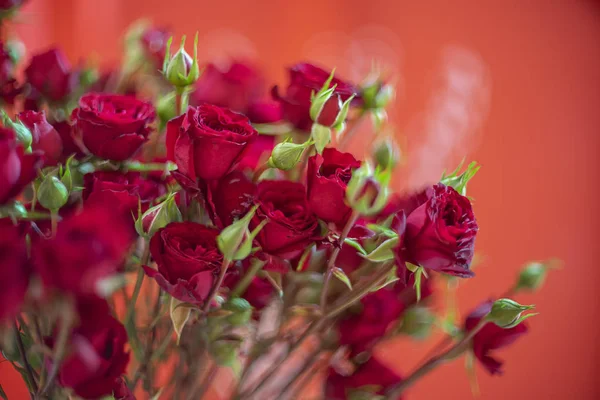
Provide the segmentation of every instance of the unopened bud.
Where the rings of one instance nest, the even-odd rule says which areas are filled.
[[[386,204],[388,196],[388,189],[386,185],[382,185],[377,179],[372,168],[368,163],[364,163],[362,166],[354,171],[346,189],[346,201],[353,209],[361,214],[367,216],[377,214]]]
[[[47,209],[52,210],[57,210],[66,204],[69,196],[69,192],[66,187],[56,176],[48,175],[42,181],[37,192],[37,197],[40,204]]]
[[[252,316],[252,307],[248,301],[242,298],[233,298],[223,305],[223,309],[227,310],[233,313],[225,318],[232,326],[242,326],[248,323]]]
[[[282,170],[290,170],[294,168],[300,160],[305,149],[306,149],[308,142],[302,144],[298,144],[288,141],[277,144],[274,148],[268,161],[268,166]]]
[[[249,224],[258,206],[255,206],[242,218],[223,229],[217,238],[217,242],[219,249],[226,260],[243,260],[251,254],[253,240],[266,223],[266,219],[251,232],[249,230]]]
[[[190,86],[198,80],[200,73],[197,56],[198,33],[196,33],[194,44],[194,54],[193,59],[185,50],[184,48],[186,36],[183,36],[179,50],[174,55],[171,59],[170,54],[170,47],[172,40],[172,38],[168,41],[163,69],[163,73],[167,80],[174,86],[178,88],[184,88]]]
[[[376,143],[373,149],[373,157],[378,165],[383,169],[392,169],[396,166],[400,159],[400,152],[398,147],[394,140],[390,137],[386,137],[385,139],[380,141]]]
[[[32,133],[22,122],[17,119],[16,121],[12,121],[4,111],[2,111],[2,116],[3,124],[8,128],[12,129],[15,133],[17,139],[22,145],[25,150],[30,149],[32,142]]]
[[[351,103],[356,95],[352,95],[344,102],[340,105],[340,109],[332,126],[338,133],[342,132],[344,130],[345,124]],[[340,101],[341,103],[341,98]]]
[[[533,309],[535,305],[522,305],[510,299],[500,299],[495,301],[490,312],[487,316],[486,319],[505,329],[511,328],[516,326],[524,320],[536,314],[530,314],[522,316],[523,312]]]
[[[317,122],[320,115],[326,103],[330,100],[334,93],[336,86],[330,87],[331,82],[333,79],[335,70],[334,69],[320,90],[315,94],[311,98],[311,104],[309,112],[312,121]]]
[[[435,317],[428,308],[420,306],[414,306],[405,311],[400,328],[400,333],[405,334],[417,339],[424,339],[428,336],[435,321]]]
[[[140,216],[138,218],[135,224],[136,230],[140,236],[149,237],[153,236],[155,232],[172,222],[178,222],[182,221],[182,215],[175,201],[175,193],[171,193],[162,203],[150,208]]]

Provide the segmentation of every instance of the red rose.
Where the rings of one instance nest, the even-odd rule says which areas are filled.
[[[59,49],[51,49],[43,53],[34,55],[25,71],[27,82],[38,92],[44,97],[52,101],[61,101],[71,94],[76,87],[78,78],[77,74],[72,71],[71,66],[63,52]]]
[[[167,29],[153,26],[144,31],[141,38],[141,43],[147,58],[153,63],[157,70],[162,69],[164,58],[166,51],[166,45],[168,40],[171,35]]]
[[[252,170],[256,169],[260,165],[266,163],[275,145],[275,136],[263,135],[258,135],[254,141],[247,146],[237,167],[237,168],[242,170],[247,169]]]
[[[316,216],[310,211],[306,198],[305,186],[297,182],[263,180],[257,185],[256,194],[256,201],[259,206],[250,226],[256,227],[263,219],[269,220],[258,235],[257,240],[261,247],[263,252],[283,258],[290,259],[300,255],[310,243],[319,237],[320,229]]]
[[[62,121],[58,122],[54,122],[52,125],[58,133],[61,139],[62,145],[62,153],[61,160],[66,161],[71,155],[75,154],[75,158],[79,159],[85,156],[85,155],[80,148],[76,143],[72,135],[73,131],[73,127],[66,121]]]
[[[312,121],[309,114],[311,102],[311,92],[319,92],[331,73],[309,63],[299,63],[289,69],[290,82],[284,98],[279,94],[277,86],[273,88],[273,97],[281,103],[283,108],[284,117],[297,128],[304,131],[309,131],[312,125]],[[324,106],[319,117],[319,123],[326,126],[332,125],[340,109],[340,100],[345,101],[352,95],[357,93],[356,89],[350,84],[334,77],[330,86],[337,85],[334,94]]]
[[[29,154],[25,154],[23,148],[16,140],[15,134],[12,130],[0,127],[0,205],[7,203],[19,195],[24,188],[36,177],[38,170],[42,165],[41,154],[36,152]]]
[[[219,180],[214,190],[210,190],[208,198],[209,200],[211,211],[214,214],[212,218],[214,223],[221,228],[230,225],[233,221],[243,217],[254,204],[254,199],[256,186],[242,171],[236,170]]]
[[[273,123],[283,120],[283,110],[281,105],[279,102],[266,100],[262,100],[250,104],[247,109],[246,114],[250,120],[254,123],[260,124]]]
[[[245,148],[258,134],[245,116],[223,108],[208,104],[203,104],[196,108],[190,108],[187,113],[172,120],[167,124],[167,135],[166,140],[168,157],[176,162],[180,173],[195,181],[198,178],[209,180],[221,178],[231,170],[239,161]]]
[[[512,328],[506,329],[502,328],[491,322],[485,325],[474,337],[472,341],[472,345],[473,351],[476,357],[490,374],[502,374],[502,361],[492,357],[490,352],[510,345],[520,337],[528,332],[528,328],[526,324],[522,323]],[[479,306],[467,316],[465,323],[465,330],[468,331],[474,328],[484,316],[490,312],[494,301],[488,301]]]
[[[460,277],[472,277],[474,273],[469,268],[473,255],[475,238],[478,228],[469,199],[461,195],[451,187],[446,186],[440,183],[426,190],[425,194],[419,194],[415,196],[418,206],[411,212],[406,214],[406,232],[404,238],[404,246],[398,246],[397,256],[404,260],[429,269]],[[415,204],[407,200],[406,204],[410,204],[412,209]]]
[[[28,286],[31,270],[28,260],[25,238],[20,229],[12,224],[9,219],[0,219],[0,258],[2,261],[2,267],[0,270],[0,321],[14,316],[18,311],[24,299]]]
[[[0,11],[3,12],[8,11],[21,6],[27,0],[0,0]]]
[[[165,186],[153,180],[143,178],[140,173],[134,172],[123,173],[114,171],[99,171],[84,175],[84,186],[83,197],[85,202],[91,204],[95,203],[101,205],[104,201],[114,202],[115,206],[120,208],[133,224],[132,215],[137,217],[138,207],[140,203],[143,211],[147,210],[154,200],[166,193]]]
[[[155,112],[152,105],[129,96],[90,93],[83,96],[79,101],[79,107],[73,111],[72,116],[76,132],[81,135],[84,144],[91,153],[101,158],[118,161],[122,161],[132,157],[147,140],[150,131],[149,124],[155,119]]]
[[[46,286],[57,288],[64,291],[76,293],[94,293],[96,289],[96,284],[99,280],[109,276],[120,269],[125,255],[132,243],[133,239],[132,231],[129,225],[109,207],[85,207],[82,213],[69,216],[58,224],[57,234],[53,239],[41,241],[32,247],[35,266]]]
[[[53,165],[57,163],[61,157],[63,148],[61,136],[51,124],[46,119],[45,112],[25,111],[18,114],[18,118],[30,131],[32,135],[32,141],[31,146],[33,151],[38,150],[43,152],[46,160],[49,164]]]
[[[364,363],[357,366],[355,371],[351,374],[346,376],[339,373],[333,368],[330,367],[326,382],[326,398],[329,400],[347,400],[351,399],[350,392],[359,391],[383,395],[387,389],[401,382],[401,377],[396,373],[381,363],[372,356]]]
[[[157,262],[158,270],[145,266],[144,270],[148,276],[154,279],[161,288],[179,300],[200,306],[204,303],[219,273],[223,258],[218,249],[216,239],[220,231],[192,222],[174,222],[157,231],[151,239],[150,244],[151,257]]]
[[[58,379],[61,386],[72,388],[77,395],[85,399],[95,399],[112,394],[116,390],[120,389],[121,376],[125,373],[130,358],[125,349],[128,339],[124,326],[117,320],[109,314],[108,306],[104,300],[94,298],[81,300],[78,306],[81,321],[78,327],[73,330],[70,340],[70,347],[71,351],[60,367]]]
[[[322,155],[317,154],[309,158],[307,172],[308,199],[311,209],[318,217],[327,222],[332,222],[343,228],[352,211],[345,203],[345,192],[353,170],[360,167],[361,164],[350,153],[343,153],[333,148],[325,148]]]

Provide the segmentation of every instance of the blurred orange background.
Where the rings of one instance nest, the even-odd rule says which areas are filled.
[[[459,294],[461,312],[467,312],[481,300],[502,293],[511,285],[524,261],[554,257],[562,259],[566,268],[552,273],[541,293],[517,297],[522,303],[536,303],[540,315],[532,320],[531,333],[499,356],[506,361],[504,378],[489,377],[479,368],[481,399],[600,399],[598,372],[600,365],[600,297],[596,289],[600,282],[598,185],[600,181],[600,3],[591,1],[428,1],[422,2],[383,0],[226,1],[140,0],[30,0],[15,30],[31,53],[59,43],[73,62],[92,57],[99,65],[116,65],[121,55],[119,39],[130,23],[143,16],[172,29],[176,36],[200,31],[200,52],[204,60],[240,55],[256,60],[273,83],[286,84],[285,67],[304,59],[337,69],[341,76],[357,81],[368,71],[372,58],[379,59],[395,73],[400,93],[391,116],[408,160],[397,187],[411,187],[424,180],[435,179],[464,156],[480,162],[484,166],[469,187],[480,226],[477,247],[483,261],[474,279],[462,282]],[[461,361],[437,369],[408,392],[408,399],[471,398],[471,391]],[[405,341],[386,345],[381,354],[397,371],[409,373],[436,339],[423,343]],[[0,364],[0,381],[11,400],[28,398],[9,364]],[[370,142],[365,135],[352,144],[359,156]]]

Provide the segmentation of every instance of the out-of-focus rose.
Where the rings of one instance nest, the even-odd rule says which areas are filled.
[[[285,97],[279,94],[277,86],[273,88],[273,97],[282,104],[285,119],[291,122],[298,130],[309,131],[312,125],[312,121],[309,114],[311,102],[311,93],[319,91],[329,77],[330,73],[314,65],[307,63],[299,63],[289,69],[290,82],[286,90]],[[357,92],[356,88],[351,84],[336,77],[331,80],[331,86],[336,85],[333,96],[327,102],[324,106],[320,114],[318,122],[322,125],[329,126],[334,122],[337,115],[340,110],[340,100],[345,101],[350,97]]]
[[[5,12],[16,8],[19,7],[27,1],[28,0],[0,0],[0,12]]]
[[[306,198],[306,189],[300,182],[263,180],[257,185],[256,194],[256,201],[259,206],[251,223],[251,227],[256,227],[263,220],[269,220],[257,236],[257,240],[261,247],[263,252],[290,260],[300,255],[308,245],[319,237],[320,230],[317,218],[310,210]]]
[[[16,135],[12,130],[0,127],[0,205],[4,204],[17,197],[28,184],[35,179],[39,168],[42,166],[42,156],[39,152],[25,154],[23,148],[16,140]]]
[[[247,109],[246,114],[250,120],[254,123],[264,124],[269,123],[274,123],[282,120],[283,116],[283,109],[280,103],[275,101],[269,100],[262,100],[250,104]]]
[[[361,163],[348,153],[343,153],[333,148],[326,148],[321,155],[317,154],[309,158],[307,173],[308,200],[311,209],[318,217],[327,222],[332,222],[343,228],[352,211],[345,202],[347,184],[352,176],[352,172],[355,168],[359,168]]]
[[[401,382],[402,378],[395,372],[381,363],[373,355],[369,360],[362,364],[358,365],[353,373],[349,375],[343,375],[337,372],[334,368],[330,368],[326,382],[326,398],[329,400],[351,400],[351,392],[363,392],[366,394],[372,394],[383,395],[387,389]]]
[[[61,49],[54,48],[33,56],[28,67],[26,68],[25,73],[27,81],[32,87],[44,97],[51,101],[62,101],[70,95],[76,87],[78,79],[78,74],[73,71],[69,62]]]
[[[166,45],[168,40],[171,35],[169,31],[166,28],[151,26],[143,32],[141,39],[141,43],[147,58],[153,63],[157,70],[161,70],[166,50]]]
[[[201,306],[206,300],[210,291],[218,276],[223,259],[223,255],[219,252],[216,241],[219,231],[193,222],[174,222],[159,230],[155,233],[150,242],[150,252],[158,267],[157,271],[145,265],[144,270],[148,276],[154,279],[162,289],[181,301]]]
[[[24,299],[28,286],[31,270],[27,255],[27,251],[25,237],[21,229],[13,224],[10,219],[0,219],[0,258],[2,261],[2,267],[0,270],[0,321],[14,316],[18,311]]]
[[[150,132],[149,124],[155,119],[155,112],[152,105],[130,96],[125,96],[105,94],[90,93],[81,97],[79,101],[79,107],[74,110],[72,114],[76,134],[81,135],[84,144],[91,153],[101,158],[118,161],[122,161],[132,157],[147,140]]]
[[[73,330],[70,340],[71,351],[60,367],[58,379],[61,386],[72,388],[77,395],[85,399],[97,399],[121,389],[122,376],[125,372],[130,357],[125,348],[127,343],[127,334],[124,327],[120,322],[110,315],[108,306],[104,300],[97,298],[80,299],[77,307],[80,317],[80,325]],[[48,341],[54,343],[54,337]]]
[[[39,241],[33,248],[34,265],[40,275],[45,286],[77,294],[86,294],[95,293],[98,281],[111,275],[121,268],[125,255],[133,241],[133,232],[130,226],[113,209],[97,206],[85,207],[81,214],[74,214],[59,222],[56,236],[49,240]]]
[[[228,173],[240,160],[244,151],[250,142],[254,140],[257,135],[256,130],[251,126],[247,117],[224,108],[208,104],[203,104],[195,108],[190,108],[187,113],[172,120],[167,125],[167,152],[169,159],[176,162],[179,172],[195,182],[197,178],[208,180],[219,179]]]
[[[425,192],[415,195],[414,201],[406,200],[407,210],[414,207],[413,211],[406,212],[406,232],[404,238],[404,246],[397,247],[397,257],[425,268],[460,277],[471,277],[475,274],[469,269],[473,256],[475,238],[478,228],[469,199],[461,195],[452,188],[439,183],[429,188]]]
[[[124,379],[122,377],[117,379],[113,392],[113,397],[114,395],[115,400],[137,400],[127,385]]]
[[[512,328],[506,329],[502,328],[491,322],[485,325],[474,337],[472,341],[473,352],[476,357],[490,374],[502,374],[502,368],[503,362],[491,356],[491,352],[498,349],[509,346],[521,336],[527,333],[528,329],[527,325],[523,322]],[[494,301],[489,301],[480,305],[468,315],[465,321],[465,330],[468,331],[474,328],[478,324],[480,320],[490,312]]]
[[[22,92],[18,84],[14,76],[15,72],[15,67],[14,62],[6,48],[4,42],[0,41],[0,98],[4,103],[13,104],[15,97]],[[2,8],[0,8],[1,13]]]
[[[138,205],[141,205],[142,212],[148,209],[153,201],[166,193],[166,187],[155,180],[147,179],[143,178],[140,173],[134,172],[123,173],[114,171],[98,171],[84,176],[84,186],[83,197],[86,204],[95,204],[107,206],[107,202],[122,210],[125,215],[133,222],[132,215],[137,217],[138,209]]]
[[[25,111],[18,114],[18,118],[30,131],[32,135],[32,141],[31,146],[34,151],[39,151],[43,152],[47,163],[52,165],[57,163],[61,157],[63,149],[62,140],[60,135],[52,125],[46,120],[45,112]]]

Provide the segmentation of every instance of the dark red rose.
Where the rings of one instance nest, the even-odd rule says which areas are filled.
[[[18,311],[24,299],[28,287],[31,270],[28,260],[25,238],[21,229],[13,224],[10,219],[0,219],[0,263],[2,267],[0,270],[0,321],[14,316]]]
[[[144,270],[148,276],[156,280],[160,287],[174,297],[181,301],[201,306],[205,301],[219,273],[223,257],[218,249],[216,239],[220,231],[192,222],[174,222],[157,231],[151,239],[150,244],[150,250],[152,257],[157,263],[158,271],[145,266]]]
[[[312,210],[318,217],[327,222],[333,222],[342,228],[353,211],[345,203],[345,194],[347,185],[352,175],[353,170],[360,167],[361,163],[348,153],[343,153],[333,148],[326,148],[321,155],[317,154],[309,158],[307,172],[307,183],[309,204]]]
[[[106,202],[113,204],[120,209],[123,210],[123,214],[133,223],[133,219],[138,215],[138,205],[141,205],[142,212],[148,209],[151,204],[159,197],[166,193],[166,187],[155,180],[147,179],[143,178],[140,173],[134,172],[125,173],[113,171],[99,171],[84,175],[84,186],[83,197],[86,204],[96,204],[107,207]]]
[[[23,148],[16,140],[15,134],[12,130],[0,127],[0,205],[4,204],[17,197],[28,184],[34,180],[37,174],[38,170],[42,165],[42,155],[37,152],[25,154]]]
[[[494,350],[509,346],[521,336],[528,332],[528,327],[524,322],[512,328],[506,329],[502,328],[491,322],[485,325],[474,337],[472,341],[473,351],[476,357],[490,374],[502,374],[502,368],[503,362],[491,356],[490,353]],[[494,301],[488,301],[479,306],[467,316],[465,323],[465,330],[468,331],[472,329],[478,324],[480,320],[490,312]]]
[[[166,45],[171,33],[166,28],[152,26],[144,31],[141,38],[141,43],[146,56],[154,65],[157,70],[163,69],[162,67],[166,51]]]
[[[250,105],[257,101],[263,94],[265,90],[265,83],[262,75],[255,67],[247,63],[235,61],[223,68],[218,67],[214,64],[208,64],[199,80],[196,82],[195,90],[191,95],[192,104],[199,105],[205,103],[213,104],[221,107],[225,107],[238,112],[246,114]]]
[[[131,391],[122,377],[117,378],[115,386],[113,393],[115,400],[136,400],[135,396]]]
[[[167,135],[166,140],[168,157],[176,162],[180,173],[195,181],[197,177],[207,180],[219,179],[228,173],[240,160],[244,151],[248,145],[258,134],[245,116],[223,108],[208,104],[203,104],[196,108],[190,108],[187,113],[172,120],[167,125]]]
[[[249,104],[246,114],[250,120],[254,123],[261,124],[274,123],[283,120],[283,109],[280,103],[275,101],[263,100]]]
[[[369,360],[364,363],[357,366],[355,371],[350,375],[346,376],[339,373],[333,368],[330,367],[326,382],[326,398],[329,400],[349,400],[351,392],[356,391],[363,391],[380,395],[383,395],[387,389],[401,382],[402,378],[395,372],[384,365],[372,356]]]
[[[252,206],[254,201],[256,186],[243,172],[236,170],[219,180],[215,189],[210,191],[209,198],[211,209],[214,209],[215,216],[212,218],[217,226],[224,227],[229,225],[236,220],[244,216]]]
[[[125,96],[105,94],[90,93],[81,97],[78,108],[73,111],[72,116],[76,133],[81,135],[84,144],[91,153],[102,158],[118,161],[122,161],[132,157],[147,140],[150,132],[149,124],[155,119],[155,111],[152,105],[130,96]]]
[[[411,212],[406,212],[406,233],[404,239],[404,246],[399,246],[397,252],[398,258],[429,269],[460,277],[471,277],[475,274],[469,269],[473,256],[475,238],[478,228],[469,199],[461,195],[451,187],[446,186],[440,183],[415,196],[418,206]],[[411,208],[415,206],[415,202],[407,201]]]
[[[275,136],[263,135],[258,135],[254,141],[247,146],[237,167],[237,168],[242,170],[246,169],[253,170],[267,162],[272,151],[275,145]]]
[[[75,158],[79,159],[85,156],[85,154],[76,143],[73,137],[73,127],[66,121],[62,121],[58,122],[54,122],[52,125],[58,133],[61,139],[62,145],[62,153],[61,160],[66,161],[71,155],[75,154]]]
[[[44,97],[51,101],[61,101],[71,94],[76,87],[78,79],[78,74],[74,73],[69,62],[61,49],[50,49],[45,52],[34,55],[25,71],[27,82]]]
[[[109,207],[91,207],[84,207],[83,212],[69,216],[58,224],[57,234],[53,239],[40,241],[33,249],[33,254],[35,266],[45,286],[78,294],[95,293],[97,282],[116,272],[121,268],[124,256],[133,242],[133,233],[129,225]]]
[[[261,247],[263,252],[287,259],[291,259],[300,255],[308,245],[319,237],[320,229],[317,218],[310,210],[307,203],[305,187],[300,183],[288,181],[281,181],[263,180],[257,185],[256,194],[256,201],[259,206],[251,222],[251,227],[256,227],[262,220],[269,220],[258,235],[257,240]]]
[[[273,97],[282,104],[285,119],[292,123],[297,128],[304,131],[309,131],[312,125],[312,121],[309,114],[311,102],[311,92],[319,92],[331,73],[309,63],[299,63],[289,69],[290,83],[286,91],[285,97],[280,95],[277,87],[273,87]],[[337,115],[340,110],[340,100],[345,101],[351,96],[357,92],[354,86],[338,78],[334,77],[330,85],[337,85],[334,94],[329,101],[325,104],[319,117],[319,123],[326,126],[330,126],[334,122]]]
[[[120,389],[121,376],[125,373],[130,357],[125,348],[127,343],[127,336],[124,326],[117,320],[109,314],[107,305],[101,306],[106,301],[99,299],[85,299],[78,304],[78,309],[81,321],[78,327],[73,330],[70,340],[70,353],[61,365],[59,372],[58,379],[61,386],[72,388],[77,396],[87,399],[97,399],[111,394],[115,391]],[[54,343],[54,338],[49,341]]]
[[[15,8],[19,7],[27,1],[25,0],[0,0],[0,12],[3,12],[11,10]]]
[[[57,163],[61,157],[63,148],[61,136],[51,124],[46,119],[45,112],[25,111],[18,114],[18,118],[30,131],[32,135],[32,141],[31,146],[33,151],[37,150],[43,152],[47,163],[53,165]]]

